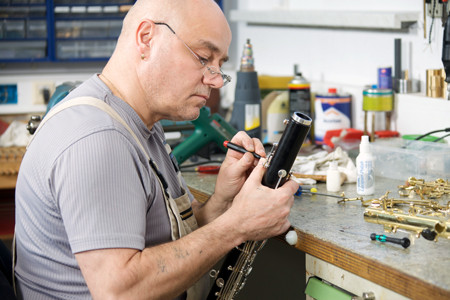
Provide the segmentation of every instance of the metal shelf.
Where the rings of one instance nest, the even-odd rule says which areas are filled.
[[[48,0],[40,4],[29,4],[23,3],[17,4],[12,1],[2,1],[3,7],[12,8],[18,7],[23,8],[40,6],[45,8],[44,15],[39,17],[25,11],[20,16],[13,14],[2,14],[0,19],[0,33],[3,29],[1,26],[13,22],[22,21],[23,24],[17,24],[25,28],[26,33],[29,20],[44,20],[46,25],[45,36],[40,39],[36,39],[32,34],[25,35],[24,30],[19,30],[8,32],[11,36],[17,32],[18,37],[11,38],[0,34],[0,50],[5,55],[1,55],[0,62],[5,63],[30,62],[65,62],[72,61],[76,62],[83,61],[103,61],[107,60],[112,50],[105,54],[97,57],[85,57],[81,56],[67,57],[65,53],[61,55],[59,43],[66,43],[69,39],[67,38],[62,40],[56,37],[56,21],[60,22],[85,21],[115,21],[123,19],[125,12],[114,12],[88,13],[58,13],[54,8],[63,7],[81,6],[88,7],[104,7],[133,5],[134,0],[84,1],[84,3],[69,1]],[[20,48],[16,50],[26,53],[30,47],[34,50],[33,42],[38,40],[47,42],[42,49],[39,49],[39,53],[28,58],[21,54],[16,57],[10,53],[10,42],[19,43],[24,45],[23,49]],[[94,40],[99,40],[103,41],[112,40],[116,41],[119,30],[116,27],[112,28],[106,28],[105,31],[114,30],[114,34],[107,36],[96,36],[87,34],[85,38],[77,36],[70,40],[75,42],[82,40],[88,42]],[[98,51],[98,49],[93,48],[92,52]],[[88,32],[91,28],[84,28]],[[98,27],[91,30],[98,30]]]
[[[308,11],[286,10],[231,10],[230,15],[230,21],[243,21],[250,25],[290,26],[307,27],[344,28],[367,29],[392,30],[402,30],[417,22],[421,17],[421,12],[398,12],[376,11],[367,12],[357,11]]]
[[[8,104],[4,104],[2,105],[1,106],[0,115],[9,115],[28,114],[32,114],[34,113],[41,114],[46,112],[47,106],[45,105],[26,105]]]

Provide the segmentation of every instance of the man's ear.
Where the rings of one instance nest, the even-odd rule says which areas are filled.
[[[145,57],[148,56],[148,53],[150,45],[149,45],[154,33],[155,27],[155,26],[154,22],[148,19],[143,19],[145,20],[142,20],[137,28],[136,33],[136,45],[141,56],[141,57]]]

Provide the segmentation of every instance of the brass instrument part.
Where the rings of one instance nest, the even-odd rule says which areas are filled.
[[[448,193],[448,180],[438,179],[433,182],[426,182],[422,179],[417,180],[416,178],[410,176],[406,185],[400,186],[399,195],[404,196],[420,195],[421,199],[401,199],[389,198],[389,191],[379,198],[369,200],[371,206],[366,208],[364,214],[365,221],[383,225],[386,232],[391,232],[395,233],[399,228],[411,231],[415,233],[417,237],[422,235],[425,239],[437,241],[439,236],[450,239],[450,220],[448,216],[450,215],[450,201],[445,204],[441,204],[437,201],[431,199],[439,198]],[[426,200],[424,196],[429,197]]]
[[[445,195],[450,195],[450,185],[448,181],[441,178],[439,178],[434,181],[427,182],[423,179],[417,179],[414,177],[409,177],[405,185],[398,186],[400,196],[405,196],[412,197],[417,194],[423,199],[425,199],[425,195],[429,199],[435,199],[440,198]]]
[[[398,229],[402,229],[414,232],[417,237],[423,236],[425,239],[437,241],[438,237],[442,237],[450,239],[450,200],[445,204],[441,204],[436,199],[450,194],[450,186],[448,180],[440,179],[428,182],[422,179],[417,179],[411,176],[407,181],[405,185],[398,186],[399,190],[399,195],[406,198],[397,199],[389,196],[390,192],[388,191],[379,198],[364,200],[360,197],[356,198],[345,198],[344,194],[342,199],[338,201],[339,204],[351,201],[361,201],[361,205],[366,207],[364,214],[364,220],[368,222],[383,225],[385,231],[395,233]],[[419,195],[421,199],[410,199],[415,195]]]
[[[337,202],[339,204],[348,202],[353,201],[361,201],[362,206],[368,206],[371,200],[368,200],[364,201],[363,197],[347,198],[345,196],[343,192],[342,194],[342,199]]]
[[[432,233],[434,242],[439,236],[450,239],[450,220],[444,220],[440,217],[417,215],[413,215],[399,211],[385,210],[378,208],[369,208],[364,211],[364,220],[371,223],[374,223],[383,225],[386,232],[391,232],[395,233],[399,228],[414,232],[418,238],[421,235],[428,239],[432,239],[424,235],[425,231],[428,234]]]

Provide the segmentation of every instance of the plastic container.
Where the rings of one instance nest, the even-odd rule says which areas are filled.
[[[269,107],[267,111],[267,143],[278,143],[285,129],[286,125],[284,124],[284,120],[289,118],[289,96],[287,90],[276,97],[272,102]]]
[[[28,20],[27,23],[27,38],[46,38],[47,36],[47,24],[45,20]]]
[[[110,19],[109,24],[108,36],[113,38],[117,38],[120,34],[122,27],[122,20],[111,20]]]
[[[326,185],[327,191],[332,192],[337,192],[340,190],[341,184],[341,176],[337,166],[337,162],[333,161],[330,164],[328,171],[327,169]]]
[[[55,24],[56,37],[59,38],[63,38],[67,39],[72,38],[80,38],[81,36],[82,21],[56,21]]]
[[[332,130],[351,128],[351,94],[338,94],[336,88],[329,88],[327,94],[317,94],[314,101],[315,109],[314,131],[316,144],[324,144],[324,139],[327,131]]]
[[[371,152],[369,141],[369,137],[367,135],[363,135],[361,139],[360,149],[360,153],[356,159],[357,179],[357,193],[360,195],[370,195],[374,194],[375,190],[375,159]]]
[[[24,39],[25,37],[25,21],[23,20],[7,20],[9,21],[4,24],[4,37],[8,39]]]
[[[0,59],[27,59],[31,58],[34,59],[38,59],[45,58],[46,54],[46,41],[10,41],[12,42],[4,43],[0,44]]]
[[[374,175],[393,179],[406,180],[412,176],[419,179],[434,180],[438,178],[450,179],[450,146],[447,144],[431,142],[408,140],[400,138],[393,138],[391,139],[380,139],[371,144],[370,147],[375,158],[376,169]]]
[[[94,20],[90,21],[82,21],[81,33],[81,37],[86,38],[104,38],[108,37],[109,23],[109,21],[105,20]]]

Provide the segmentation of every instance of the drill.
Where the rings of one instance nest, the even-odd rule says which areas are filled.
[[[250,137],[255,137],[261,139],[261,125],[262,116],[260,91],[257,73],[254,68],[253,49],[249,39],[247,39],[241,59],[240,71],[237,72],[237,80],[235,92],[235,97],[230,124],[237,129],[246,131]]]

